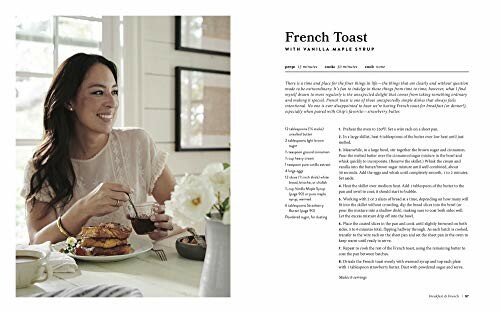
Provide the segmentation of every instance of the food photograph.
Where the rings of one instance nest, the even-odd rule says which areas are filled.
[[[230,212],[230,16],[16,16],[16,297],[230,297]]]

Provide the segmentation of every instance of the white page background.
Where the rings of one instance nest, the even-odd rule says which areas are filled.
[[[315,310],[331,312],[420,312],[425,309],[429,312],[497,312],[498,274],[497,226],[498,222],[498,126],[498,33],[497,10],[492,6],[476,1],[474,6],[463,6],[455,2],[420,1],[416,4],[355,2],[348,6],[341,3],[308,1],[295,3],[208,1],[157,3],[150,1],[128,4],[119,2],[85,1],[73,6],[64,1],[45,3],[22,1],[2,14],[2,37],[6,51],[2,61],[2,89],[5,100],[2,139],[6,152],[2,155],[3,173],[2,186],[5,224],[3,268],[7,269],[2,286],[4,299],[21,311],[69,310],[79,312],[99,309],[135,311],[139,310],[205,312],[248,312],[277,310],[284,312],[301,312]],[[14,274],[13,251],[10,242],[14,242],[14,186],[8,180],[14,177],[14,118],[15,28],[13,23],[15,14],[54,14],[83,15],[91,13],[106,15],[231,15],[232,137],[231,141],[232,197],[232,298],[226,299],[166,298],[124,299],[16,299],[13,287]],[[287,78],[281,65],[293,61],[283,53],[285,31],[308,33],[343,31],[347,33],[367,33],[370,44],[376,47],[376,53],[365,55],[374,62],[417,68],[468,69],[471,81],[469,114],[460,121],[469,137],[469,165],[471,169],[468,179],[469,191],[470,237],[466,271],[457,277],[447,273],[419,274],[381,272],[365,281],[338,281],[336,268],[337,258],[334,213],[330,214],[329,223],[285,223],[283,219],[283,124],[305,123],[305,120],[282,122],[283,81]],[[437,290],[453,293],[470,292],[468,300],[430,300],[427,295]],[[456,121],[447,120],[445,116],[415,116],[415,120],[426,119],[428,125],[457,126]],[[326,54],[311,55],[313,60],[303,57],[303,63],[326,63],[332,58]],[[359,57],[346,55],[341,63],[358,63]],[[401,125],[410,120],[408,116],[401,120]],[[371,120],[372,125],[387,123]]]

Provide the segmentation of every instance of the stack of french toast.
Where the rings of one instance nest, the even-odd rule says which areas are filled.
[[[75,255],[88,256],[110,256],[127,254],[131,252],[131,248],[127,238],[131,235],[132,228],[116,223],[102,223],[97,226],[83,227],[81,231],[78,235],[80,239],[80,244],[75,250]]]

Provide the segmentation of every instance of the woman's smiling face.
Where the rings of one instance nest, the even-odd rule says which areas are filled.
[[[118,106],[118,86],[110,69],[105,65],[100,63],[96,63],[88,70],[71,105],[75,113],[75,128],[78,133],[82,134],[87,133],[106,134],[110,134],[115,119]]]

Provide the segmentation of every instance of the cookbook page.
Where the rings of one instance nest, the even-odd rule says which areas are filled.
[[[10,45],[10,55],[3,60],[3,90],[14,100],[14,72],[13,17],[30,7],[30,14],[153,16],[225,15],[231,17],[231,208],[231,292],[228,298],[149,298],[142,301],[86,301],[86,305],[72,305],[64,299],[54,299],[43,307],[34,299],[15,298],[12,280],[5,279],[3,296],[20,308],[32,311],[51,310],[62,305],[74,312],[87,311],[94,303],[105,309],[228,312],[282,311],[301,312],[313,310],[340,312],[438,312],[495,312],[498,289],[498,251],[497,247],[499,152],[498,107],[498,11],[493,4],[477,1],[470,5],[453,2],[421,1],[417,3],[359,1],[354,2],[309,1],[278,3],[259,1],[248,3],[212,0],[162,4],[147,1],[115,4],[90,0],[83,9],[60,2],[58,9],[48,8],[46,4],[18,5],[6,15],[2,36]],[[14,112],[13,104],[3,124],[2,141],[10,150],[2,156],[5,172],[1,188],[6,210],[14,206],[15,153],[13,147]],[[197,288],[199,281],[188,281],[188,269],[173,272],[172,262],[165,262],[162,276],[179,278],[179,286],[188,283]],[[113,274],[97,268],[91,272],[102,276],[102,283],[112,283]],[[117,264],[117,273],[135,274],[124,261]],[[4,261],[12,279],[15,269],[10,255]],[[9,222],[8,234],[14,243],[15,226]],[[143,278],[136,275],[129,285],[134,288]],[[140,54],[137,69],[150,56]],[[14,221],[14,211],[9,209],[9,221]],[[202,157],[211,157],[210,152],[203,152]],[[154,288],[163,288],[161,280]]]
[[[258,294],[303,299],[284,305],[292,307],[318,302],[356,311],[373,308],[397,311],[411,303],[412,309],[442,307],[460,310],[492,301],[491,290],[483,284],[499,274],[488,255],[497,254],[491,247],[492,218],[496,215],[495,188],[490,175],[496,171],[493,151],[497,151],[495,120],[498,114],[494,77],[499,64],[491,52],[499,44],[492,41],[494,22],[485,10],[462,6],[438,6],[385,7],[366,3],[357,7],[336,4],[328,9],[294,10],[279,17],[267,16],[267,33],[258,26],[251,31],[260,34],[259,43],[251,52],[255,53],[253,66],[262,72],[253,84],[265,90],[265,97],[253,96],[256,107],[241,110],[248,121],[242,138],[262,138],[258,146],[266,152],[252,157],[252,164],[259,164],[258,194],[265,204],[259,206],[259,225],[273,231],[263,245],[267,257],[259,268],[268,268],[269,279]],[[251,111],[256,119],[247,119]]]

